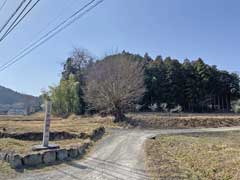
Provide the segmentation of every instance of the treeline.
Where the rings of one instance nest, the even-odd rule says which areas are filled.
[[[239,98],[239,78],[237,74],[231,73],[224,71],[218,70],[216,66],[212,66],[205,64],[203,60],[199,58],[195,61],[191,61],[187,59],[181,64],[177,59],[172,59],[168,57],[163,60],[159,55],[155,60],[151,60],[147,55],[143,59],[149,59],[145,71],[145,82],[147,90],[142,103],[147,107],[151,104],[157,104],[159,108],[164,101],[171,108],[180,105],[183,111],[190,112],[211,112],[222,111],[227,112],[231,110],[231,101]]]
[[[144,82],[146,90],[144,95],[138,103],[138,111],[148,111],[154,108],[155,111],[164,111],[180,107],[181,111],[188,112],[229,112],[231,109],[231,102],[240,98],[239,75],[220,70],[215,66],[206,65],[202,59],[191,61],[187,59],[182,62],[167,56],[164,60],[160,55],[153,59],[147,53],[143,56],[132,54],[124,51],[121,53],[112,55],[104,58],[105,59],[113,57],[124,57],[136,61],[142,62],[144,69]],[[53,102],[54,107],[53,108],[56,114],[67,114],[72,113],[83,114],[88,111],[88,107],[84,100],[84,96],[85,76],[88,70],[94,63],[94,59],[87,51],[76,49],[73,53],[72,57],[68,58],[64,65],[64,69],[62,73],[62,78],[59,86],[51,87],[50,96]]]

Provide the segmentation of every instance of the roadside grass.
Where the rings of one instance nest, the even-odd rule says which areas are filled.
[[[198,133],[183,135],[168,135],[160,136],[155,139],[148,139],[145,144],[146,160],[146,167],[153,180],[166,179],[226,179],[240,179],[240,132],[222,132],[220,133]]]

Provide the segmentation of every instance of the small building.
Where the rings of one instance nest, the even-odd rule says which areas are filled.
[[[10,109],[7,113],[7,115],[28,115],[27,110],[25,109],[15,109],[14,108]]]
[[[1,105],[0,103],[0,115],[27,115],[37,112],[41,110],[40,104],[35,104],[31,103],[27,104],[21,103],[14,103],[16,104],[8,105]]]
[[[9,109],[7,115],[28,115],[28,111],[26,105],[23,103],[15,103],[17,104],[13,104]]]

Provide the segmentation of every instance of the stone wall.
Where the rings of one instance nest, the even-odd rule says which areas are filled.
[[[90,142],[85,142],[82,146],[66,149],[60,149],[52,150],[36,153],[29,154],[22,156],[18,154],[14,154],[5,152],[0,152],[0,160],[8,162],[13,169],[19,169],[31,167],[35,167],[43,164],[47,165],[59,162],[73,159],[82,157],[86,152],[86,150],[93,144]]]

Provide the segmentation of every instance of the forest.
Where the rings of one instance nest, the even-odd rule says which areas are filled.
[[[229,72],[224,70],[219,70],[216,65],[208,65],[200,58],[193,60],[186,59],[182,61],[168,57],[163,59],[160,55],[155,58],[150,57],[147,53],[143,56],[137,54],[133,54],[125,51],[107,56],[102,59],[96,60],[87,50],[75,49],[72,54],[72,56],[68,58],[64,64],[61,80],[59,85],[50,87],[48,95],[53,102],[53,110],[55,114],[61,115],[65,115],[73,113],[80,114],[99,111],[91,107],[84,97],[84,91],[86,84],[86,74],[88,74],[89,68],[95,64],[106,61],[107,59],[116,58],[126,58],[131,61],[142,63],[145,90],[143,94],[134,105],[128,107],[127,111],[152,111],[167,112],[171,111],[194,112],[229,112],[232,110],[231,103],[240,98],[240,89],[239,85],[240,81],[238,74]]]

